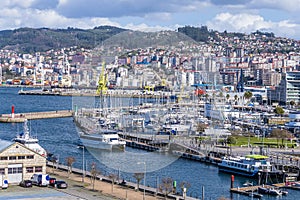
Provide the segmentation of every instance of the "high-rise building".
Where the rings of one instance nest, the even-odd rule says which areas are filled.
[[[300,101],[300,71],[293,71],[291,72],[287,72],[282,74],[282,78],[281,81],[278,86],[275,87],[275,90],[272,90],[268,91],[268,100],[269,98],[272,102],[274,101],[278,102],[281,104],[288,104],[292,101],[296,102],[294,103],[299,103]]]

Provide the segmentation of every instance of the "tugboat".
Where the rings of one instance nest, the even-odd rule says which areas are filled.
[[[45,149],[43,148],[38,144],[39,140],[35,137],[31,136],[29,131],[28,124],[27,126],[28,121],[29,120],[25,119],[23,127],[23,132],[22,132],[13,139],[13,141],[18,142],[24,145],[30,149],[36,152],[45,157],[47,157],[47,153]]]

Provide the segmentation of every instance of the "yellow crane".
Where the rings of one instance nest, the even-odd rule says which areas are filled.
[[[97,94],[101,95],[106,93],[107,89],[108,89],[107,86],[107,77],[105,71],[105,62],[102,62],[102,67],[101,72],[99,78],[97,89]]]

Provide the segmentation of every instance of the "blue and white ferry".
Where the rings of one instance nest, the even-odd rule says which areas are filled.
[[[267,156],[259,155],[248,155],[244,157],[225,157],[223,158],[221,163],[218,164],[219,170],[221,172],[223,172],[235,174],[244,176],[251,177],[257,176],[259,172],[270,172],[272,168],[270,162],[266,159],[268,158]]]

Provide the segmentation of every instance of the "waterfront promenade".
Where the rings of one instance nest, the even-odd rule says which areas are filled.
[[[72,168],[72,173],[70,174],[67,173],[67,166],[54,164],[54,169],[52,164],[54,163],[48,162],[47,173],[51,176],[49,177],[54,177],[58,180],[64,180],[69,183],[69,186],[74,186],[81,189],[75,189],[67,190],[63,191],[72,196],[76,196],[81,199],[115,199],[138,200],[145,199],[150,200],[163,199],[178,199],[195,200],[195,198],[190,197],[186,196],[184,199],[181,195],[170,194],[165,198],[163,194],[156,189],[158,188],[154,188],[140,184],[138,191],[137,184],[132,182],[126,182],[126,185],[118,184],[123,180],[115,180],[114,186],[109,178],[109,177],[98,175],[93,187],[90,171],[85,172],[86,176],[82,176],[82,170],[74,168]]]

